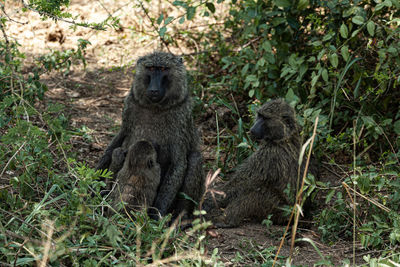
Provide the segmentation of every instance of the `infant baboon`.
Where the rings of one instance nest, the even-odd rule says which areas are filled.
[[[130,146],[121,170],[117,173],[117,183],[111,195],[114,208],[121,201],[125,202],[132,209],[147,208],[152,206],[154,202],[160,181],[160,167],[156,160],[157,160],[157,154],[152,144],[146,141],[140,141],[137,143]],[[113,155],[117,149],[115,149]]]
[[[194,205],[191,201],[184,197],[180,197],[179,192],[182,192],[195,201],[199,201],[204,189],[202,162],[202,158],[199,150],[200,138],[193,123],[192,114],[192,103],[187,86],[186,71],[182,58],[169,53],[155,52],[138,59],[136,67],[135,79],[129,95],[126,97],[122,117],[122,125],[118,134],[114,137],[97,165],[97,169],[106,169],[111,165],[117,173],[120,159],[120,152],[113,154],[116,149],[121,148],[124,152],[133,144],[141,140],[145,139],[152,143],[157,145],[157,161],[160,165],[161,171],[160,183],[153,206],[158,210],[160,215],[164,216],[171,211],[176,215],[185,210],[191,215]]]
[[[242,164],[238,167],[230,181],[223,187],[226,197],[221,201],[220,205],[225,208],[225,213],[220,223],[215,224],[220,227],[234,227],[240,224],[246,218],[252,218],[260,221],[266,218],[268,214],[273,214],[272,218],[273,222],[279,224],[285,221],[282,215],[282,211],[278,207],[290,203],[284,191],[289,183],[293,193],[296,189],[298,174],[298,161],[299,153],[301,148],[298,124],[296,122],[294,109],[289,106],[283,99],[276,99],[266,103],[259,109],[256,121],[251,129],[251,133],[260,143],[258,149]]]

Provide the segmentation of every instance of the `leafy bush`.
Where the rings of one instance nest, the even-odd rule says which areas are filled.
[[[334,137],[352,126],[349,122],[357,119],[357,132],[364,128],[365,148],[372,144],[374,148],[375,157],[392,146],[397,147],[400,123],[399,102],[400,98],[399,81],[400,23],[400,3],[396,0],[379,3],[372,1],[293,1],[277,0],[275,1],[233,1],[230,7],[230,16],[225,20],[223,34],[211,33],[209,38],[217,38],[216,42],[220,65],[210,70],[218,75],[209,74],[214,82],[225,83],[227,88],[236,95],[247,96],[249,101],[259,100],[264,101],[269,98],[279,96],[297,104],[304,113],[308,108],[327,117],[327,124],[319,127],[324,139]],[[349,141],[352,135],[346,134]]]

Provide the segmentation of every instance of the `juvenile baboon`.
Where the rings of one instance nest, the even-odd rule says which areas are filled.
[[[199,150],[200,138],[193,123],[192,114],[192,103],[187,86],[186,71],[182,58],[169,53],[161,52],[155,52],[137,59],[136,72],[134,82],[130,92],[125,101],[122,116],[122,125],[118,134],[114,137],[97,165],[97,169],[105,169],[109,167],[118,165],[112,155],[115,149],[120,148],[125,151],[133,144],[144,139],[157,144],[157,161],[160,165],[161,169],[160,183],[154,203],[154,207],[158,210],[161,217],[172,211],[176,215],[184,210],[191,214],[194,204],[185,197],[181,197],[178,193],[182,192],[195,201],[199,200],[203,192],[204,177],[202,169],[202,158]]]
[[[234,227],[240,224],[246,218],[251,218],[260,221],[272,213],[273,222],[279,224],[285,221],[279,207],[286,204],[291,204],[288,199],[284,191],[289,183],[293,193],[296,189],[298,173],[298,159],[301,146],[299,132],[299,127],[296,122],[294,110],[283,99],[275,99],[264,104],[258,111],[256,122],[251,129],[251,133],[259,142],[258,149],[238,167],[230,181],[223,187],[226,197],[220,201],[220,206],[225,208],[225,213],[217,224],[220,227]]]
[[[111,199],[115,208],[120,201],[126,202],[129,208],[135,209],[151,207],[155,199],[160,180],[160,174],[161,170],[159,165],[157,162],[157,154],[152,144],[143,140],[129,147],[122,169],[118,173],[116,179],[116,185],[111,194]],[[118,148],[113,151],[113,156],[118,149]]]

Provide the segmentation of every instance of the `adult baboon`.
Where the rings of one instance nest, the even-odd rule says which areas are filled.
[[[151,207],[154,202],[160,181],[160,174],[161,170],[159,165],[157,162],[157,154],[152,144],[144,140],[130,146],[128,151],[122,168],[118,173],[116,178],[117,182],[111,194],[111,198],[113,202],[114,208],[121,201],[127,203],[129,207],[135,209]],[[113,151],[113,156],[118,149],[118,148]]]
[[[299,127],[296,122],[294,110],[283,99],[276,99],[266,103],[259,109],[256,121],[251,129],[251,133],[256,139],[260,141],[258,149],[238,167],[230,181],[223,187],[226,197],[220,201],[220,205],[225,208],[224,215],[216,225],[220,227],[234,227],[240,224],[244,218],[250,218],[258,220],[266,219],[268,214],[273,214],[272,219],[274,223],[280,224],[286,220],[283,216],[279,206],[290,204],[288,199],[284,191],[289,184],[293,193],[296,189],[298,174],[298,160],[301,147],[299,132]]]
[[[199,200],[203,192],[204,176],[202,170],[202,159],[199,149],[200,139],[192,120],[192,103],[187,86],[186,71],[182,58],[169,53],[161,52],[155,52],[137,59],[135,79],[129,95],[125,99],[121,128],[118,134],[112,140],[98,164],[97,169],[106,169],[111,165],[119,165],[113,163],[113,151],[120,147],[125,151],[133,144],[143,139],[148,140],[152,143],[157,145],[157,161],[160,165],[161,169],[160,183],[154,205],[162,217],[171,211],[176,215],[185,209],[191,215],[194,205],[185,197],[178,197],[178,193],[182,192],[195,201]]]

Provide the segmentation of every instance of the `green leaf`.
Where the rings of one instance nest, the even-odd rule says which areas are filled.
[[[392,46],[388,47],[387,51],[394,56],[397,56],[398,53],[396,48],[391,45]]]
[[[181,17],[179,20],[179,23],[182,24],[184,23],[185,19],[185,17]]]
[[[360,29],[358,29],[353,32],[352,33],[351,38],[355,37],[360,31]]]
[[[370,35],[370,36],[374,36],[375,30],[375,23],[373,21],[369,21],[367,24],[367,28],[368,32]]]
[[[168,29],[164,26],[160,28],[159,33],[160,37],[164,37],[165,34],[167,30]]]
[[[354,7],[351,7],[349,8],[345,10],[344,10],[342,14],[343,18],[349,17],[350,16],[354,13],[355,9]]]
[[[343,45],[345,46],[342,46],[341,50],[341,54],[343,58],[347,63],[348,60],[350,55],[349,54],[348,46],[347,45]]]
[[[188,7],[187,10],[187,19],[190,20],[194,18],[196,10],[196,7]]]
[[[164,18],[163,14],[160,14],[160,15],[157,20],[157,22],[156,20],[157,24],[161,24],[161,22],[162,22]]]
[[[334,188],[333,190],[332,188],[327,195],[325,200],[325,204],[329,203],[333,196],[335,192]]]
[[[397,135],[400,135],[400,120],[397,120],[394,124],[394,130]]]
[[[325,42],[331,39],[332,39],[332,38],[335,34],[336,33],[332,32],[327,34],[323,37],[322,41]]]
[[[265,65],[266,61],[262,56],[258,61],[257,64],[258,66],[263,67]]]
[[[252,88],[249,92],[249,97],[252,98],[254,96],[255,90],[253,89]]]
[[[291,1],[287,0],[274,0],[276,6],[277,5],[279,7],[284,7],[282,8],[290,7],[291,5]]]
[[[380,3],[376,5],[375,8],[375,12],[381,10],[384,6],[384,4],[382,3]]]
[[[330,61],[333,67],[336,68],[337,68],[338,64],[338,57],[336,53],[332,54],[330,57]]]
[[[277,26],[285,22],[286,22],[286,18],[280,17],[276,17],[274,18],[273,18],[271,22],[273,26]]]
[[[382,3],[387,7],[392,7],[392,1],[390,0],[386,0]]]
[[[249,63],[248,63],[242,68],[241,72],[242,76],[245,76],[246,75],[249,68]]]
[[[323,68],[322,73],[321,72],[322,77],[325,82],[329,82],[328,81],[329,78],[327,69]]]
[[[356,15],[358,16],[354,16],[352,19],[352,22],[358,25],[360,25],[364,23],[364,18],[362,16]]]
[[[168,25],[174,18],[173,16],[169,16],[166,20],[165,18],[164,25]]]
[[[348,29],[346,25],[344,24],[343,23],[340,27],[340,33],[342,37],[342,38],[347,39],[348,35]]]
[[[186,3],[183,1],[174,1],[173,4],[175,6],[180,6],[185,7]]]
[[[311,84],[312,89],[316,84],[319,78],[319,75],[315,75],[312,79]]]
[[[267,40],[263,42],[262,47],[266,52],[270,52],[272,51],[272,47],[270,41]]]
[[[397,0],[391,0],[392,3],[395,7],[399,9],[400,7],[400,2]]]
[[[300,98],[294,93],[292,88],[289,88],[289,89],[285,97],[286,100],[290,103],[295,102],[293,103],[298,103],[300,102]]]
[[[297,9],[301,11],[302,10],[306,9],[309,4],[309,0],[299,0],[297,7]]]
[[[216,11],[214,4],[210,2],[207,2],[206,5],[209,10],[213,13],[215,13],[215,9]]]

